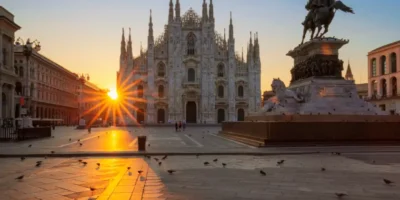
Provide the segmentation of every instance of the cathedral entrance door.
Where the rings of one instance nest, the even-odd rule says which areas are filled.
[[[218,123],[220,123],[224,121],[225,121],[225,113],[224,109],[218,109],[218,113],[217,120],[218,118]]]
[[[238,121],[244,121],[244,117],[245,113],[244,115],[244,110],[242,109],[238,109],[237,118]]]
[[[160,123],[165,123],[165,113],[164,109],[158,109],[157,114],[157,122]]]
[[[186,110],[186,122],[189,123],[197,123],[197,112],[196,103],[192,101],[188,102],[187,101]]]
[[[138,110],[137,111],[137,122],[140,123],[144,123],[144,116],[145,112],[144,114],[144,109],[140,109]]]

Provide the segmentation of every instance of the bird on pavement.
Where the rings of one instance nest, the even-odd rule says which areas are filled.
[[[96,189],[97,188],[91,187],[90,188],[91,193],[92,191],[92,197],[93,195],[93,194]]]
[[[158,165],[161,166],[162,164],[162,162],[159,162]]]
[[[40,162],[38,163],[36,163],[36,167],[40,167],[42,163]]]
[[[173,170],[167,170],[167,172],[171,175],[175,172],[177,171]]]
[[[154,160],[158,162],[160,160],[158,158],[154,158]]]
[[[127,166],[127,170],[130,170],[131,169],[130,165],[128,168]]]
[[[138,170],[138,172],[140,175],[143,171],[142,170]]]
[[[80,143],[78,144],[81,146],[84,144]]]
[[[22,180],[24,177],[24,175],[22,175],[16,178],[14,179],[18,180]]]
[[[22,160],[20,161],[23,161],[27,158],[24,157],[19,158]]]
[[[218,160],[219,159],[214,159],[213,162],[217,162]]]
[[[71,137],[70,139],[69,137],[69,141],[72,141]]]
[[[326,169],[322,167],[321,170],[322,171],[326,171]]]
[[[168,156],[169,155],[165,155],[162,159],[163,160],[165,160]]]
[[[83,165],[87,165],[89,163],[86,162],[82,162]]]
[[[335,193],[335,195],[339,198],[343,198],[341,197],[347,196],[347,194],[341,193]]]
[[[80,139],[76,140],[79,142],[80,142]]]
[[[383,179],[384,183],[388,185],[393,184],[391,183],[395,183],[392,181],[387,179]]]
[[[32,144],[31,144],[27,146],[30,147],[28,148],[32,147]]]
[[[51,151],[52,154],[56,153],[54,152],[56,151]]]
[[[262,170],[260,170],[260,174],[263,176],[266,176],[266,173]]]
[[[97,166],[100,167],[100,163],[97,163]]]
[[[277,165],[282,165],[285,161],[286,160],[281,160],[277,162]]]
[[[148,147],[150,147],[150,144],[148,144]]]
[[[227,164],[226,163],[222,163],[222,166],[225,168]]]
[[[204,162],[204,165],[209,165],[209,162]]]
[[[79,158],[78,162],[82,162],[81,158],[80,160]]]

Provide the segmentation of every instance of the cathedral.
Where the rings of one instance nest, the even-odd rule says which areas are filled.
[[[204,0],[201,17],[192,9],[181,15],[179,0],[174,3],[170,0],[168,22],[165,26],[164,31],[158,38],[154,39],[152,15],[150,10],[147,44],[147,50],[140,49],[140,55],[134,57],[132,51],[132,44],[130,30],[127,42],[123,30],[122,35],[120,61],[120,67],[117,73],[117,89],[126,107],[121,110],[122,116],[118,121],[127,125],[138,123],[151,124],[184,121],[188,123],[202,123],[213,124],[225,121],[242,121],[247,114],[258,111],[261,106],[261,95],[260,80],[261,68],[258,35],[250,33],[246,59],[243,55],[243,49],[240,57],[235,51],[234,27],[231,13],[228,37],[226,39],[225,30],[223,36],[215,31],[214,7],[211,0],[209,4]]]

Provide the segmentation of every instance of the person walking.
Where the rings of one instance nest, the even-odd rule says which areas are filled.
[[[182,126],[182,122],[180,120],[178,124],[179,126],[179,131],[181,131]]]
[[[178,122],[175,122],[175,127],[177,133],[178,131]]]
[[[182,123],[183,131],[185,131],[186,127],[186,123],[185,119]]]

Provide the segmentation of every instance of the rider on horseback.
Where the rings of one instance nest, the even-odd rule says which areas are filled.
[[[318,8],[323,8],[321,7],[327,6],[325,4],[320,1],[322,0],[309,0],[305,7],[305,9],[309,11],[304,21],[303,23],[302,21],[302,25],[304,25],[308,20],[312,20],[314,16],[315,15]]]

